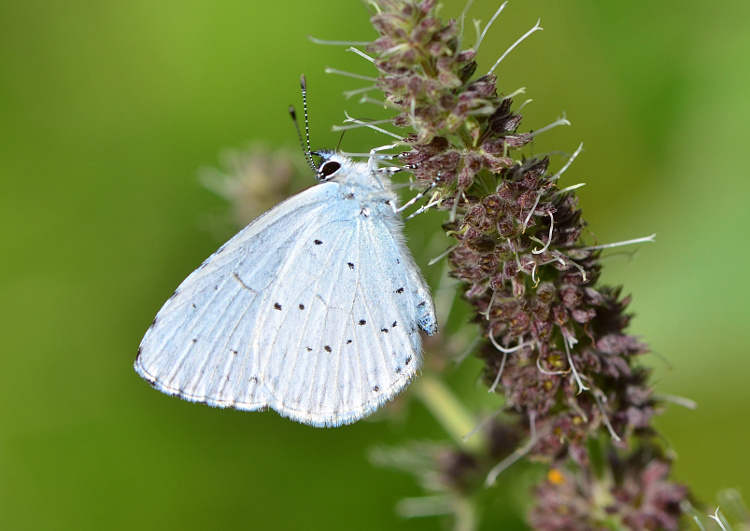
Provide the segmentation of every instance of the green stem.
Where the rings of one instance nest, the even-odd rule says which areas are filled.
[[[476,428],[477,420],[471,413],[467,411],[445,383],[432,375],[424,373],[413,385],[413,390],[422,402],[446,431],[458,445],[467,450],[474,452],[481,452],[485,446],[485,441],[480,432],[467,439],[466,435]]]

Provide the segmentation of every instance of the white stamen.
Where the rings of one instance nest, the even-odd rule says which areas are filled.
[[[308,39],[314,43],[319,44],[325,45],[346,46],[367,46],[373,43],[372,42],[360,41],[340,41],[317,39],[319,38],[307,35]]]
[[[527,225],[539,202],[542,194],[542,192],[539,192],[533,205],[525,219],[522,225],[522,233],[524,233],[527,227]]]
[[[489,71],[488,74],[492,74],[493,72],[503,59],[518,45],[525,39],[534,32],[544,29],[539,26],[540,22],[540,18],[534,27],[528,31],[506,50],[502,55],[495,63]]]
[[[535,423],[535,418],[536,414],[533,410],[529,412],[530,430],[530,436],[528,442],[523,446],[514,451],[511,455],[504,459],[490,470],[485,481],[485,487],[489,487],[493,485],[501,472],[502,472],[529,452],[537,442],[537,437]]]
[[[692,514],[692,518],[697,527],[699,531],[707,531],[698,517],[697,514]],[[681,504],[680,508],[683,512],[683,513],[687,514],[689,510],[694,510],[687,500],[683,500]]]
[[[581,266],[572,260],[566,262],[563,257],[558,254],[555,254],[555,260],[552,261],[557,261],[564,267],[572,266],[578,270],[581,273],[582,279],[584,282],[588,280],[586,273],[582,266]],[[551,263],[550,261],[546,263]]]
[[[372,154],[369,152],[365,153],[353,152],[348,152],[343,150],[339,152],[340,154],[350,158],[371,158]],[[385,154],[377,153],[377,160],[390,160],[398,157],[398,154]]]
[[[621,439],[615,431],[605,410],[603,402],[606,402],[606,398],[600,390],[597,387],[592,394],[603,418],[603,420],[612,438],[616,441],[620,441]]]
[[[612,243],[586,247],[580,249],[585,251],[611,248],[633,244],[651,242],[655,242],[656,233],[649,236],[638,238],[630,240]]]
[[[480,315],[483,315],[488,321],[489,319],[489,315],[497,293],[497,290],[493,290],[493,292],[487,308],[485,312],[484,313],[480,313]]]
[[[695,401],[684,397],[674,395],[666,394],[668,395],[659,394],[657,399],[670,403],[684,407],[688,409],[693,410],[697,409],[698,405]]]
[[[511,93],[503,97],[501,101],[504,101],[508,99],[511,99],[516,96],[516,95],[525,93],[526,87],[522,87]]]
[[[488,393],[495,393],[496,388],[499,384],[504,368],[505,363],[508,355],[508,353],[503,353],[503,357],[501,363],[501,365],[499,369],[496,377],[492,385],[488,390]]]
[[[454,222],[456,218],[456,214],[459,202],[459,198],[463,195],[463,192],[459,190],[459,191],[454,199],[454,204],[452,205],[449,217],[449,221],[452,223]]]
[[[352,117],[345,112],[346,119],[343,121],[346,123],[352,123],[359,126],[366,126],[368,127],[374,125],[388,123],[393,122],[389,119],[377,120],[366,122]],[[351,129],[354,127],[350,126],[333,126],[341,128],[339,130]],[[384,132],[392,136],[395,134],[390,132],[386,131]],[[395,135],[399,140],[403,140],[401,136]],[[383,132],[382,130],[379,132]]]
[[[586,413],[580,406],[576,400],[568,401],[568,404],[571,408],[573,410],[580,416],[584,423],[588,423],[589,421],[588,415]]]
[[[553,181],[558,179],[570,166],[578,155],[583,151],[583,143],[580,143],[577,149],[571,156],[565,165],[555,174],[548,180]]]
[[[358,100],[358,103],[362,104],[367,103],[373,104],[381,108],[388,108],[394,110],[398,110],[398,107],[389,101],[385,100],[377,100],[366,95]]]
[[[497,109],[494,105],[487,104],[482,107],[474,109],[466,114],[473,116],[478,115],[488,115],[493,113]]]
[[[462,12],[459,20],[460,20],[459,38],[462,39],[465,25],[465,19],[468,12],[474,0],[468,0]]]
[[[727,527],[725,526],[723,522],[724,518],[723,519],[723,514],[720,514],[720,510],[718,506],[717,507],[714,514],[715,515],[706,515],[710,518],[716,521],[723,531],[727,531]]]
[[[577,338],[571,335],[567,336],[564,336],[564,339],[566,339],[571,349],[572,348],[579,342]]]
[[[509,2],[506,1],[501,5],[492,17],[487,24],[485,28],[482,32],[473,48],[475,52],[479,49],[481,43],[490,27],[496,19],[505,8]]]
[[[348,99],[354,96],[359,94],[366,93],[372,90],[374,90],[377,88],[374,86],[369,86],[361,88],[343,92],[343,95]]]
[[[533,237],[529,238],[545,246],[542,249],[538,250],[535,248],[531,250],[532,254],[541,254],[547,251],[551,243],[552,236],[554,227],[554,217],[552,213],[548,212],[550,219],[550,225],[548,237],[546,244],[540,240]]]
[[[516,113],[520,113],[520,112],[525,106],[533,101],[533,99],[526,99],[515,111]]]
[[[372,63],[376,62],[375,61],[374,59],[363,52],[362,52],[356,48],[352,47],[351,47],[346,50],[354,53]]]
[[[558,119],[550,124],[528,134],[532,137],[534,137],[555,127],[562,125],[566,125],[570,126],[571,124],[565,117],[563,113],[563,117]]]
[[[326,66],[324,72],[330,74],[337,74],[357,79],[369,81],[373,83],[377,81],[377,78],[368,77],[332,68]]]
[[[525,343],[520,342],[517,346],[510,348],[506,348],[501,346],[494,337],[494,335],[490,332],[488,335],[491,342],[495,348],[504,353],[512,353],[517,351],[527,346],[531,346],[535,343],[533,341]]]
[[[577,183],[579,184],[572,185],[565,188],[561,189],[554,193],[555,196],[559,195],[581,188],[587,184],[585,183]]]
[[[553,371],[545,369],[541,364],[541,353],[537,356],[536,363],[537,368],[542,374],[549,375],[565,375],[570,371],[566,370]]]
[[[577,394],[580,394],[584,390],[589,390],[589,388],[584,385],[578,372],[575,367],[570,350],[567,339],[563,331],[564,344],[566,352],[568,362],[573,373],[575,379],[579,387],[579,390]],[[571,335],[571,339],[574,339]]]
[[[346,119],[343,122],[355,124],[351,126],[334,126],[333,131],[340,131],[362,127],[366,127],[396,139],[402,142],[403,137],[391,132],[376,126],[375,124],[390,123],[390,120],[382,120],[370,122],[365,122],[352,117],[345,112]],[[400,145],[406,145],[405,143]]]
[[[433,258],[428,262],[428,266],[429,266],[433,265],[441,260],[456,249],[458,248],[459,244],[455,244],[439,255]]]

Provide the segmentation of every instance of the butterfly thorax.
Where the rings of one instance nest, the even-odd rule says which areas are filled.
[[[396,215],[396,207],[398,199],[392,188],[390,179],[387,172],[372,168],[372,164],[361,162],[356,162],[345,156],[333,152],[322,155],[324,162],[321,166],[321,170],[325,170],[328,165],[337,169],[328,175],[322,174],[322,178],[327,183],[334,183],[338,185],[337,194],[346,199],[355,201],[361,209],[375,210],[388,217]]]

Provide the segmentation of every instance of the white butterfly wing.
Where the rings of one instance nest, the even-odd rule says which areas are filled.
[[[266,407],[266,399],[252,373],[257,373],[260,361],[259,356],[248,356],[260,311],[263,291],[274,282],[287,256],[293,253],[303,234],[314,229],[307,221],[323,208],[329,187],[321,185],[309,189],[276,206],[253,222],[230,240],[185,279],[159,312],[141,343],[135,368],[146,380],[165,393],[220,407],[234,407],[251,410]],[[240,272],[245,278],[252,277],[253,287],[243,282]]]
[[[304,191],[261,216],[223,246],[184,281],[160,311],[141,344],[135,370],[160,391],[213,406],[252,410],[270,407],[290,418],[315,426],[335,426],[357,421],[399,392],[417,372],[421,361],[421,344],[417,327],[436,332],[434,310],[428,289],[402,241],[400,221],[390,210],[377,216],[366,216],[355,201],[341,201],[337,183],[325,183]]]

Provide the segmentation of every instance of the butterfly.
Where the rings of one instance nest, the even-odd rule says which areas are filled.
[[[191,273],[162,307],[141,342],[135,364],[136,372],[160,392],[212,406],[252,411],[271,408],[283,416],[315,427],[333,427],[352,423],[368,415],[403,390],[417,374],[422,364],[420,329],[431,335],[438,331],[434,305],[428,288],[404,241],[402,222],[387,168],[379,168],[373,154],[368,162],[359,162],[333,151],[318,151],[321,162],[315,169],[320,183],[276,205],[244,228]]]

